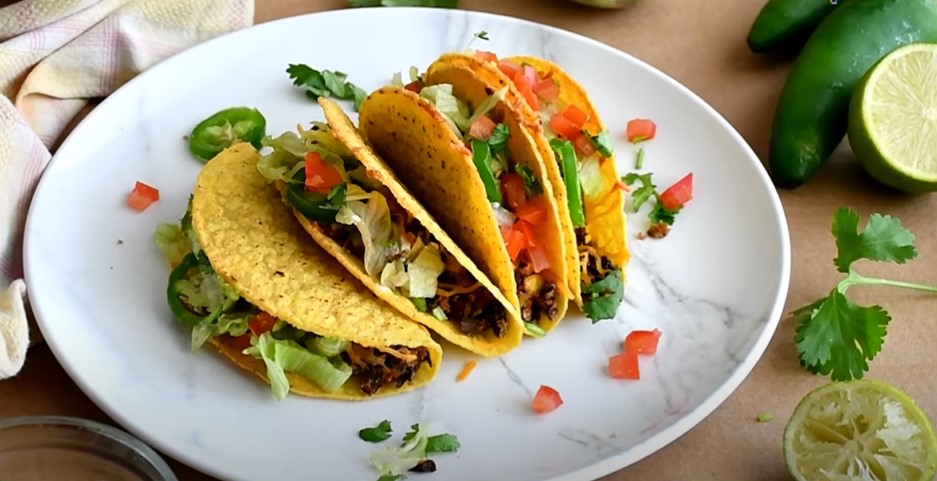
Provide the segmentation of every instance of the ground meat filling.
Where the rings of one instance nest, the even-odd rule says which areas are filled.
[[[437,305],[450,321],[454,323],[463,334],[483,336],[490,333],[499,338],[503,336],[507,329],[507,316],[503,305],[486,289],[447,251],[443,250],[441,254],[447,268],[438,278],[439,287],[436,297],[427,300],[427,309],[430,314]],[[425,227],[406,210],[399,205],[385,187],[378,189],[386,197],[392,222],[409,242],[414,243],[419,239],[425,244],[436,241]],[[364,258],[364,248],[357,230],[353,227],[335,222],[330,224],[320,223],[323,233],[341,245],[353,255],[359,258]]]
[[[611,260],[607,257],[599,255],[596,250],[589,245],[590,240],[585,228],[576,228],[576,233],[582,279],[580,284],[584,286],[590,285],[607,277],[609,273],[617,268]]]
[[[352,344],[342,357],[352,366],[353,374],[359,383],[362,393],[369,396],[376,394],[385,385],[395,385],[398,389],[412,380],[424,362],[432,364],[428,350],[422,347],[413,349],[401,346],[392,346],[391,348],[407,357],[416,356],[411,360],[406,360],[373,348],[369,349],[358,345]]]
[[[515,279],[518,287],[517,291],[520,303],[520,312],[523,321],[538,324],[544,313],[551,320],[555,320],[558,314],[558,308],[556,300],[557,288],[555,283],[545,279],[542,275],[535,273],[531,264],[525,260],[521,260],[515,271]]]

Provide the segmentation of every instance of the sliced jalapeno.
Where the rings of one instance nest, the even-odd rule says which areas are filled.
[[[197,258],[194,254],[189,253],[182,260],[170,273],[167,291],[167,300],[170,308],[175,317],[185,325],[190,326],[194,326],[202,322],[210,322],[215,318],[220,315],[222,308],[220,307],[213,312],[200,312],[195,310],[182,300],[180,291],[184,281],[188,280],[190,269],[199,269],[199,262]]]
[[[189,148],[191,153],[202,162],[206,162],[228,147],[239,141],[249,142],[257,149],[262,148],[261,141],[266,132],[266,121],[264,117],[257,109],[246,107],[232,107],[219,111],[197,124],[189,136]]]
[[[286,198],[288,203],[312,221],[325,222],[334,222],[338,210],[345,202],[346,183],[341,183],[327,194],[305,191],[305,171],[303,167],[293,177],[294,182],[287,187]]]
[[[577,166],[578,163],[574,149],[570,142],[562,139],[555,138],[550,140],[550,146],[554,151],[560,166],[562,176],[565,184],[571,220],[575,227],[585,227],[585,219]]]

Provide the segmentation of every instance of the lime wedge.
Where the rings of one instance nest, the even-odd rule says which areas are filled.
[[[848,117],[848,139],[857,158],[869,174],[880,182],[904,192],[913,194],[937,191],[937,44],[913,44],[893,50],[868,71],[853,93]]]
[[[859,380],[846,382],[834,382],[820,387],[808,393],[795,409],[783,433],[783,451],[785,462],[792,476],[798,481],[932,481],[937,470],[937,439],[932,425],[924,413],[907,394],[892,386],[879,381]]]

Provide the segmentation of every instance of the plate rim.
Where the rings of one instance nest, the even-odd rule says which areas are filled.
[[[744,358],[715,389],[696,406],[667,427],[630,448],[603,459],[544,481],[569,481],[598,478],[612,474],[644,460],[685,435],[723,405],[751,374],[763,356],[780,323],[790,287],[791,269],[791,239],[783,204],[760,159],[738,130],[720,113],[693,90],[653,65],[623,50],[570,30],[510,15],[475,10],[420,7],[394,7],[395,11],[412,11],[431,15],[486,18],[541,29],[549,34],[582,43],[590,48],[602,50],[632,62],[661,81],[678,90],[714,119],[747,156],[764,186],[772,209],[776,215],[776,226],[780,235],[780,277],[775,279],[778,287],[760,333]],[[44,170],[35,188],[26,217],[22,248],[27,296],[36,291],[36,285],[30,282],[31,258],[33,232],[40,230],[34,221],[34,201],[45,189],[48,170],[58,164],[63,152],[69,154],[75,138],[83,137],[105,110],[100,107],[119,101],[114,94],[131,88],[148,77],[156,75],[189,57],[197,57],[204,48],[253,31],[273,29],[284,23],[302,23],[311,18],[334,16],[368,16],[387,10],[377,7],[367,8],[344,8],[299,14],[270,20],[221,34],[187,48],[162,60],[136,75],[112,92],[81,120],[61,143]],[[101,397],[78,373],[79,369],[67,362],[66,348],[56,342],[55,337],[46,334],[47,328],[42,306],[31,304],[36,323],[57,362],[85,395],[114,422],[158,451],[191,468],[218,479],[228,479],[211,464],[172,445],[170,441],[152,435],[134,421],[122,415],[120,409]]]

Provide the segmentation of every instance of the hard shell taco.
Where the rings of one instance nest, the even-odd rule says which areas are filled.
[[[161,224],[157,231],[157,244],[166,252],[173,267],[167,287],[168,303],[174,315],[183,324],[192,328],[192,349],[210,342],[235,364],[269,382],[276,397],[282,399],[290,392],[309,397],[358,400],[395,395],[431,382],[441,363],[441,348],[424,328],[414,323],[367,292],[343,267],[308,239],[287,208],[257,171],[258,153],[250,144],[239,142],[209,161],[200,173],[186,213],[180,224]]]
[[[333,100],[320,98],[327,122],[313,122],[310,129],[286,133],[265,141],[273,150],[259,161],[258,168],[268,181],[274,183],[302,226],[318,243],[379,297],[410,318],[422,324],[454,344],[483,356],[498,356],[518,346],[523,336],[523,327],[516,309],[402,185],[386,165],[365,143],[349,118]]]
[[[488,52],[452,53],[443,55],[427,69],[426,77],[430,78],[455,66],[470,69],[478,80],[494,90],[507,83],[510,87],[505,93],[506,104],[512,105],[545,162],[545,170],[559,209],[568,269],[569,288],[587,316],[595,322],[613,317],[622,299],[626,266],[630,258],[625,231],[624,194],[617,186],[619,181],[611,139],[584,89],[560,67],[546,60],[534,57],[507,57],[499,60],[495,54]]]
[[[532,138],[522,126],[517,111],[505,94],[509,89],[508,83],[490,86],[479,82],[469,69],[454,65],[436,70],[404,88],[397,86],[384,87],[370,94],[362,104],[359,113],[359,127],[370,145],[386,161],[408,189],[424,204],[456,241],[477,262],[514,305],[518,306],[528,333],[541,336],[553,329],[565,316],[571,294],[567,286],[567,259],[563,242],[562,223],[555,196],[540,155]]]

